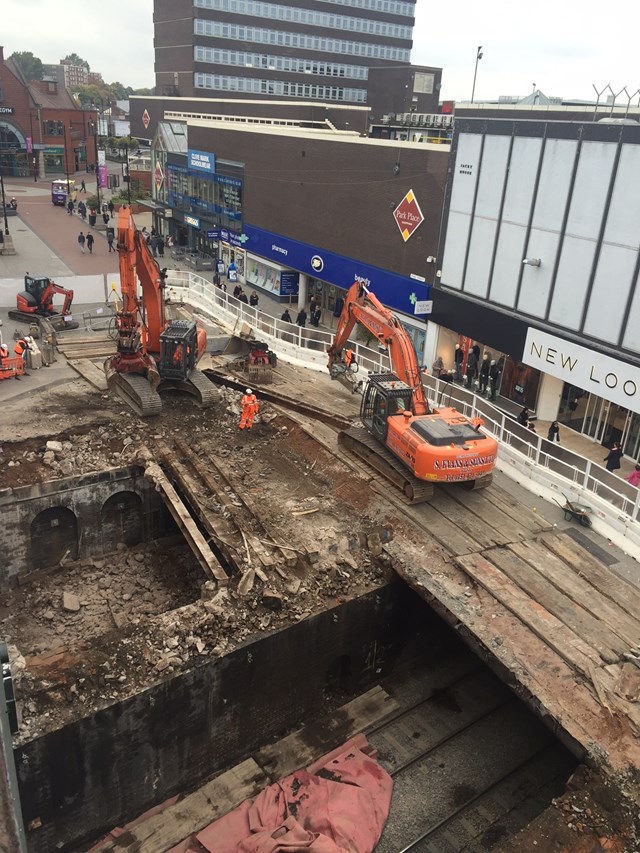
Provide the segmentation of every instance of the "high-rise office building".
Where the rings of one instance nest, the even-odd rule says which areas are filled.
[[[370,69],[409,70],[416,0],[277,0],[270,2],[250,0],[154,0],[156,95],[282,100],[289,99],[364,105],[370,102]],[[415,92],[438,97],[439,69],[416,70],[411,79],[410,95]]]

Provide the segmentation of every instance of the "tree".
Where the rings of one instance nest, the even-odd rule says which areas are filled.
[[[66,56],[64,60],[71,63],[72,65],[86,68],[87,71],[90,71],[90,66],[88,62],[80,57],[77,53],[72,53]]]
[[[132,91],[131,94],[141,96],[149,96],[154,95],[154,88],[140,88]]]
[[[31,52],[25,51],[21,51],[12,53],[9,59],[16,62],[27,81],[38,80],[42,80],[43,76],[43,62]]]

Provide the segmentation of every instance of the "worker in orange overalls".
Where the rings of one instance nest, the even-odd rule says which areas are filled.
[[[355,355],[353,350],[349,348],[350,349],[346,349],[344,358],[347,369],[351,368],[351,367],[355,362]]]
[[[29,349],[29,344],[27,339],[23,338],[17,341],[14,347],[14,351],[17,356],[22,358],[26,362],[27,355],[26,354]]]
[[[253,422],[255,416],[258,412],[259,407],[257,399],[255,395],[250,388],[247,388],[241,400],[242,408],[242,413],[239,427],[242,429],[246,428],[251,430]]]

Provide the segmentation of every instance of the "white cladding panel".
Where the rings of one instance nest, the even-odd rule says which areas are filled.
[[[596,246],[595,242],[579,239],[575,237],[565,236],[553,294],[549,320],[557,325],[574,330],[579,329],[591,269]]]
[[[485,138],[474,218],[464,287],[464,291],[477,296],[486,297],[488,288],[493,246],[496,238],[497,223],[500,212],[510,146],[510,137],[489,136]]]
[[[459,138],[450,205],[450,209],[459,212],[470,214],[473,208],[478,171],[482,138],[481,134],[461,134]]]
[[[539,230],[531,233],[526,253],[528,258],[540,259],[541,263],[539,267],[523,265],[523,274],[517,308],[524,313],[541,319],[545,318],[559,240],[559,233]]]
[[[636,249],[640,248],[640,145],[627,145],[622,146],[618,167],[604,234],[604,242]]]
[[[611,178],[611,173],[616,153],[616,145],[610,143],[594,142],[584,142],[581,149],[566,230],[567,234],[587,240],[597,240],[601,226],[604,208]]]
[[[451,195],[444,253],[442,264],[442,283],[456,290],[462,290],[462,278],[467,247],[478,172],[479,154],[482,141],[482,135],[462,133],[459,138]]]
[[[625,317],[627,301],[633,278],[637,256],[637,252],[630,249],[603,243],[598,262],[597,271],[590,297],[589,306],[584,328],[584,333],[617,346]]]
[[[542,140],[538,138],[519,137],[514,139],[503,215],[503,220],[527,227],[530,218],[532,199],[539,162],[540,151],[542,144]]]
[[[497,222],[492,219],[474,217],[472,235],[464,284],[464,292],[476,296],[486,298],[487,294],[492,256],[492,249],[496,236]]]
[[[526,231],[523,227],[503,222],[501,227],[491,285],[490,296],[490,301],[512,308],[514,307],[520,266],[522,263]]]
[[[532,225],[533,230],[560,231],[562,226],[577,147],[577,140],[561,140],[547,139],[545,147]],[[552,259],[544,259],[548,262]]]
[[[633,298],[627,322],[626,330],[622,345],[627,348],[636,352],[640,352],[640,273],[634,284]]]
[[[464,264],[468,241],[470,219],[467,215],[456,212],[450,212],[448,217],[445,253],[442,269],[442,279],[446,286],[458,290],[462,290],[462,278],[464,270]]]

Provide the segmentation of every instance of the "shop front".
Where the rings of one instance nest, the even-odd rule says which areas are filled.
[[[291,268],[280,265],[251,254],[247,252],[245,276],[247,284],[278,298],[280,302],[290,302],[299,294],[299,273]]]

